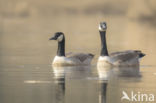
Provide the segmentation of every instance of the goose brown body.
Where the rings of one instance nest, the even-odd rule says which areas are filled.
[[[98,60],[98,64],[96,65],[107,66],[138,66],[139,64],[139,59],[145,56],[146,55],[139,50],[129,50],[118,52],[116,52],[109,54],[107,49],[106,38],[106,31],[107,27],[106,22],[101,22],[99,26],[99,30],[101,39],[101,52],[100,56]]]
[[[92,58],[93,60],[94,55],[90,53],[73,53],[71,52],[67,54],[65,54],[65,36],[62,32],[58,32],[51,38],[49,39],[52,40],[56,40],[58,41],[58,45],[57,56],[56,55],[52,63],[53,66],[73,66],[86,65],[90,65],[91,63]]]
[[[73,66],[86,65],[90,65],[91,63],[92,58],[93,60],[94,55],[93,54],[81,53],[71,53],[69,54],[65,55],[67,56],[58,57],[60,56],[55,56],[55,57],[52,64],[55,66]]]

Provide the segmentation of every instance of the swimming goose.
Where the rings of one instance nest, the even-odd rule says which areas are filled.
[[[139,50],[130,50],[118,52],[116,52],[109,54],[107,49],[106,38],[106,31],[107,27],[106,22],[101,22],[99,26],[99,30],[101,38],[101,46],[102,44],[101,52],[100,56],[98,60],[98,65],[101,66],[99,65],[103,66],[101,65],[108,66],[138,66],[139,64],[139,59],[145,56],[145,54],[144,54]]]
[[[55,57],[52,64],[54,66],[70,66],[85,65],[90,65],[92,58],[93,60],[94,55],[90,53],[69,53],[65,55],[65,37],[64,33],[60,32],[56,32],[53,37],[48,40],[56,40],[58,41],[58,45],[57,56],[55,56]]]

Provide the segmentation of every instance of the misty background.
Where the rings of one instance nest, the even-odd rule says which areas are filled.
[[[66,37],[66,51],[68,52],[72,51],[77,52],[85,51],[83,52],[91,52],[95,54],[97,59],[100,49],[100,41],[98,29],[98,25],[100,21],[106,21],[108,26],[107,33],[107,40],[108,48],[110,52],[123,50],[130,49],[139,49],[148,54],[148,57],[142,62],[146,62],[148,64],[154,64],[156,63],[154,58],[150,58],[151,53],[156,58],[156,45],[155,47],[156,41],[156,0],[85,0],[81,1],[77,0],[68,0],[64,1],[60,0],[0,0],[0,57],[1,55],[0,64],[30,64],[34,63],[38,64],[42,63],[47,64],[51,63],[51,59],[56,55],[57,43],[53,41],[48,40],[54,33],[60,31],[65,33]]]

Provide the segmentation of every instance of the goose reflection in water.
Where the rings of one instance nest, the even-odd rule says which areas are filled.
[[[61,78],[72,79],[70,78],[75,79],[84,79],[88,78],[89,75],[91,75],[91,67],[89,66],[73,66],[75,67],[71,66],[67,66],[61,67],[53,66],[53,70],[54,76],[56,79]]]
[[[55,92],[56,96],[55,98],[57,102],[58,103],[63,103],[65,102],[66,82],[67,80],[72,78],[73,79],[84,79],[88,77],[88,75],[91,75],[91,70],[90,66],[68,66],[62,67],[64,66],[60,67],[56,66],[52,66],[53,71],[56,85],[55,89],[56,91],[55,90],[56,94]]]
[[[106,97],[107,91],[107,87],[110,74],[112,70],[111,68],[102,66],[98,66],[97,68],[99,79],[99,83],[100,87],[99,92],[99,103],[106,103],[106,99],[107,95]]]
[[[58,103],[64,103],[65,99],[64,96],[65,98],[65,75],[64,68],[58,67],[60,68],[53,68],[53,71],[55,79],[54,78],[55,82],[56,85],[55,86],[55,102]]]
[[[99,103],[107,103],[107,91],[109,87],[109,89],[112,88],[108,85],[110,81],[111,83],[113,79],[111,78],[121,78],[119,79],[123,78],[122,79],[134,77],[135,78],[139,78],[141,77],[140,73],[140,69],[139,66],[131,67],[113,67],[101,65],[98,65],[97,68],[97,70],[99,78],[100,89],[99,90]]]

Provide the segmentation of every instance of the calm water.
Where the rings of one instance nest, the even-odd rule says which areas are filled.
[[[34,2],[30,0],[26,1],[13,1],[7,0],[2,3],[7,5],[5,7],[1,2],[0,17],[0,103],[130,103],[128,100],[121,100],[124,91],[130,96],[132,91],[133,92],[138,95],[145,94],[153,94],[156,96],[156,28],[155,12],[151,11],[155,9],[152,0],[148,0],[152,4],[149,9],[147,4],[141,1],[136,1],[120,0],[117,2],[110,0],[110,2],[96,1],[89,2],[88,0],[81,3],[80,2],[70,1],[63,3],[60,1],[51,2],[47,0],[43,2],[43,1]],[[97,68],[96,64],[100,49],[100,41],[98,29],[98,25],[100,21],[107,21],[108,25],[107,36],[107,41],[109,52],[120,51],[130,49],[138,49],[143,51],[146,55],[141,61],[141,66],[138,68]],[[96,55],[91,66],[86,67],[70,67],[54,68],[50,65],[56,53],[57,43],[54,41],[47,40],[57,31],[61,31],[65,33],[66,39],[66,52],[90,52]],[[151,103],[149,102],[144,101],[140,103]],[[140,9],[136,4],[134,3],[140,4]],[[132,103],[137,103],[139,102],[133,101]],[[113,5],[116,4],[123,4],[121,5]]]

